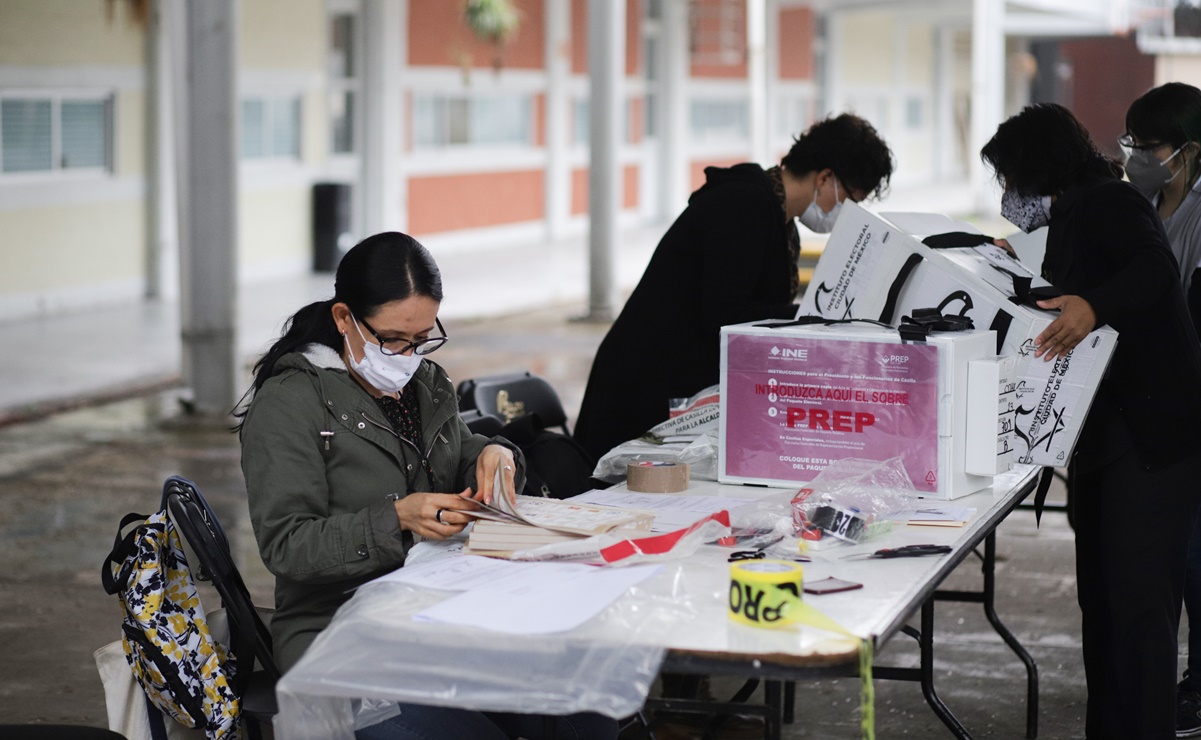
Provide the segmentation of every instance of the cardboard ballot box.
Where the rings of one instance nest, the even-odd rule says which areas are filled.
[[[1062,467],[1069,458],[1096,390],[1116,346],[1117,333],[1106,326],[1095,330],[1064,359],[1050,363],[1033,356],[1034,341],[1058,313],[1037,308],[1027,293],[1050,285],[994,244],[935,250],[917,238],[952,231],[979,233],[976,228],[937,214],[894,213],[886,220],[853,203],[844,205],[801,304],[799,314],[836,318],[868,318],[894,324],[918,308],[939,308],[944,313],[970,317],[977,328],[995,330],[998,355],[1018,358],[1005,367],[1005,377],[1013,386],[1012,433],[1001,442],[1000,465],[1012,461]]]
[[[992,484],[1001,413],[999,391],[1004,370],[998,369],[993,331],[934,332],[923,343],[903,343],[897,330],[865,324],[790,326],[774,328],[760,322],[722,327],[720,420],[718,474],[719,482],[789,485],[810,481],[830,463],[843,458],[889,459],[900,455],[917,493],[942,500],[961,497]],[[975,395],[989,399],[970,420],[968,400]],[[979,378],[980,388],[970,387],[971,362],[984,363]],[[977,463],[975,470],[968,467],[969,457]]]

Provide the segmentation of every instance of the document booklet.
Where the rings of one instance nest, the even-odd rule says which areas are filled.
[[[648,530],[654,518],[653,512],[642,510],[600,506],[546,498],[518,495],[506,484],[502,471],[498,468],[494,482],[494,495],[490,504],[480,502],[480,508],[466,513],[481,519],[532,526],[552,531],[580,535],[592,535],[601,534],[619,527],[627,529]]]

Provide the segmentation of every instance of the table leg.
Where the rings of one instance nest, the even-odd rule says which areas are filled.
[[[782,720],[783,724],[792,724],[795,719],[796,681],[787,681],[784,685],[784,703]]]
[[[982,603],[986,617],[997,633],[1024,664],[1027,672],[1027,728],[1026,737],[1032,740],[1037,737],[1038,711],[1038,675],[1036,663],[1033,658],[1012,633],[1001,621],[995,609],[995,572],[996,540],[995,531],[985,537],[982,561],[983,589],[979,592],[953,591],[936,591],[935,598],[939,600]]]
[[[765,702],[769,709],[765,717],[765,729],[764,734],[765,740],[780,740],[782,728],[781,720],[782,716],[784,681],[768,680],[764,682]]]
[[[951,731],[956,738],[971,738],[969,733],[946,706],[938,695],[934,686],[933,649],[934,607],[933,597],[923,604],[921,614],[921,625],[919,641],[921,665],[920,670],[920,678],[923,694],[929,705],[935,713]]]
[[[1027,738],[1031,740],[1037,737],[1038,713],[1038,673],[1036,664],[1033,658],[1012,633],[1001,621],[995,610],[995,556],[996,544],[994,531],[985,541],[985,555],[982,567],[984,584],[984,599],[983,603],[985,614],[993,628],[1026,666],[1027,674]]]

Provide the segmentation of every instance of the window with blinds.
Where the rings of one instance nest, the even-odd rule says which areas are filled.
[[[253,97],[243,99],[241,105],[241,155],[243,159],[263,159],[300,158],[300,132],[301,108],[299,96],[284,97]]]
[[[434,149],[452,147],[470,147],[522,146],[532,143],[534,136],[533,96],[521,93],[443,94],[418,93],[414,95],[412,119],[413,127],[413,145],[415,149]]]
[[[112,171],[112,97],[80,97],[60,95],[0,95],[0,174],[43,173],[74,171]]]

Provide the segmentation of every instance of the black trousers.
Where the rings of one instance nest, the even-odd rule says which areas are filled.
[[[1078,599],[1082,615],[1082,645],[1088,692],[1086,735],[1091,739],[1173,738],[1175,728],[1177,639],[1189,538],[1201,492],[1201,454],[1155,472],[1144,471],[1137,455],[1130,451],[1099,470],[1073,473],[1073,498],[1077,563]]]

